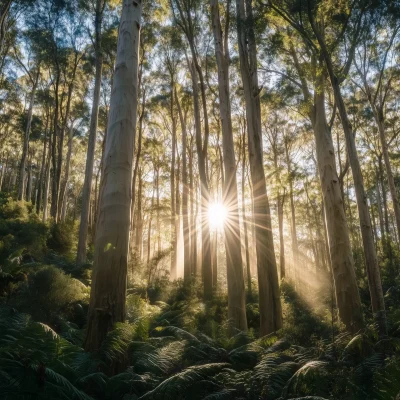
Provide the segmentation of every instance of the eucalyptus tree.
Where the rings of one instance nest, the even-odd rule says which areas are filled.
[[[208,217],[208,206],[210,201],[209,190],[209,184],[207,174],[207,156],[209,136],[209,123],[207,105],[206,84],[198,50],[198,42],[200,30],[201,16],[201,3],[197,0],[171,0],[171,7],[176,25],[180,28],[186,39],[190,49],[191,61],[187,56],[188,67],[192,79],[193,101],[193,109],[195,122],[196,138],[196,146],[201,187],[201,209],[202,265],[204,285],[204,298],[207,300],[212,297],[212,268],[210,242],[210,231]],[[204,132],[204,138],[203,138],[200,112],[201,108],[203,112]],[[201,107],[199,99],[201,95]]]
[[[319,80],[318,87],[323,87],[324,74],[328,75],[332,89],[335,102],[335,106],[338,111],[345,136],[348,156],[352,172],[357,201],[369,287],[373,312],[381,332],[385,332],[385,308],[379,268],[374,243],[370,216],[365,192],[362,172],[358,156],[352,125],[350,121],[342,93],[341,86],[347,76],[353,61],[355,51],[361,32],[367,28],[365,15],[369,4],[361,0],[355,1],[351,8],[346,8],[345,3],[339,7],[333,3],[326,3],[323,8],[319,1],[308,0],[303,4],[294,5],[292,1],[270,1],[269,5],[286,23],[298,33],[312,50],[322,69],[316,76]],[[342,311],[342,316],[348,329],[355,332],[362,324],[360,311],[355,315],[348,305]],[[355,310],[359,309],[358,293],[353,289],[346,292],[351,296],[351,303],[356,305]],[[346,288],[350,281],[351,286],[355,287],[355,278],[342,281]],[[333,31],[339,32],[338,39],[331,36]],[[320,97],[321,109],[324,104],[324,98]],[[340,300],[337,295],[338,301],[345,303],[345,296]],[[353,273],[349,267],[347,278]],[[338,291],[340,287],[335,288],[338,296]],[[346,309],[347,317],[343,313]],[[326,125],[322,118],[322,124]]]
[[[40,65],[34,65],[31,71],[25,67],[24,63],[21,60],[20,64],[25,71],[28,78],[28,82],[31,88],[29,99],[29,104],[27,112],[26,124],[24,137],[23,142],[23,148],[19,171],[18,196],[18,200],[25,200],[26,171],[26,167],[27,159],[29,148],[29,140],[31,128],[36,91],[39,83],[40,71]]]
[[[325,107],[326,78],[323,66],[312,44],[302,36],[285,27],[286,20],[281,16],[282,10],[271,5],[279,18],[274,25],[274,33],[275,39],[271,38],[270,42],[275,56],[275,64],[267,66],[266,72],[275,74],[281,78],[278,82],[292,88],[286,91],[298,94],[298,107],[300,114],[305,114],[311,124],[315,139],[319,178],[324,206],[333,276],[335,282],[336,298],[340,317],[350,331],[357,331],[362,325],[361,303],[355,275],[354,264],[350,239],[337,172],[334,147],[331,132],[331,127],[336,114],[331,112],[331,119],[328,123]],[[282,44],[274,49],[274,43]],[[278,66],[282,65],[283,69]]]
[[[102,38],[102,28],[104,11],[108,0],[96,0],[94,8],[92,3],[83,3],[83,5],[94,17],[94,41],[92,37],[94,44],[95,72],[94,88],[93,92],[91,116],[87,154],[86,163],[84,183],[82,194],[82,199],[80,225],[76,260],[77,264],[83,264],[86,260],[86,253],[87,239],[89,220],[89,209],[91,196],[96,138],[98,125],[98,121],[103,63]]]
[[[85,349],[93,351],[99,349],[108,332],[116,322],[122,322],[125,318],[126,284],[129,244],[131,201],[132,169],[136,129],[138,94],[138,74],[140,31],[142,8],[141,1],[124,0],[121,14],[116,61],[108,122],[108,128],[104,159],[102,183],[99,198],[99,214],[96,228],[95,251],[92,282],[88,318],[88,325],[85,341]]]
[[[260,334],[267,334],[279,330],[282,326],[282,311],[276,261],[272,231],[269,201],[267,192],[263,159],[263,146],[261,128],[260,87],[258,81],[258,67],[254,19],[252,3],[242,0],[236,0],[237,28],[240,68],[245,100],[247,125],[249,159],[252,184],[254,215],[256,222],[255,228],[259,293],[260,325]]]
[[[241,240],[239,220],[238,195],[235,153],[233,137],[230,97],[228,33],[230,26],[230,0],[225,4],[224,32],[222,28],[218,0],[210,0],[211,12],[211,20],[214,38],[215,53],[218,71],[219,106],[222,129],[224,173],[223,203],[227,209],[228,214],[224,225],[227,268],[228,298],[228,317],[235,328],[241,330],[247,330],[247,326],[245,302],[245,291],[241,250]]]
[[[400,237],[400,206],[389,154],[388,123],[387,118],[390,113],[390,102],[393,94],[397,97],[398,94],[394,87],[393,82],[399,75],[396,59],[398,55],[394,48],[398,47],[400,26],[397,15],[391,16],[385,9],[378,13],[370,13],[368,20],[369,29],[365,29],[355,52],[355,63],[356,72],[353,79],[361,90],[371,108],[374,119],[378,130],[384,163],[395,216],[398,236]],[[385,39],[381,38],[384,31]]]

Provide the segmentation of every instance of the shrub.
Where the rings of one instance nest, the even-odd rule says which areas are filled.
[[[48,235],[48,229],[46,225],[40,221],[36,214],[32,213],[29,207],[30,203],[18,202],[8,199],[0,198],[0,263],[6,270],[18,265],[22,262],[29,262],[36,261],[41,258],[46,250],[46,242]]]
[[[76,246],[76,240],[77,234],[75,225],[73,221],[66,221],[68,222],[56,223],[51,226],[50,235],[49,239],[47,240],[47,244],[48,248],[60,254],[65,255],[71,255],[71,254]]]
[[[45,266],[38,270],[29,274],[27,281],[21,284],[20,290],[16,296],[10,301],[22,311],[30,313],[36,321],[50,322],[62,314],[67,316],[72,313],[74,303],[84,300],[87,296],[88,290],[84,284],[78,280],[72,278],[59,269],[53,266]]]

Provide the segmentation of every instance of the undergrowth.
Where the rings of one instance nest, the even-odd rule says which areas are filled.
[[[116,324],[96,354],[83,351],[83,345],[90,284],[89,266],[76,267],[69,257],[74,247],[74,228],[42,224],[33,214],[28,204],[3,200],[0,206],[0,288],[0,400],[28,399],[169,400],[222,400],[226,399],[261,400],[307,399],[380,400],[396,399],[400,392],[399,296],[395,288],[387,291],[390,336],[381,339],[372,324],[352,337],[344,331],[329,315],[329,304],[319,307],[318,314],[287,282],[281,285],[285,322],[283,330],[261,338],[258,333],[259,318],[257,298],[247,304],[249,332],[229,336],[226,293],[219,291],[209,303],[202,302],[198,283],[187,287],[179,280],[171,284],[165,277],[154,278],[148,287],[141,280],[129,287],[126,304],[126,323]]]

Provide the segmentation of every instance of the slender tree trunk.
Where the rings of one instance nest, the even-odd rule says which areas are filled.
[[[171,150],[172,154],[170,174],[171,203],[171,245],[172,249],[171,258],[170,273],[171,279],[176,279],[177,267],[177,236],[178,234],[176,230],[176,215],[177,213],[175,207],[176,207],[175,196],[176,192],[175,185],[175,178],[176,142],[176,119],[174,115],[175,111],[174,107],[175,99],[175,89],[174,91],[175,84],[173,78],[171,78],[170,108],[170,113],[172,121],[172,148]]]
[[[380,235],[382,242],[382,243],[385,253],[387,250],[386,235],[385,231],[384,218],[383,219],[382,205],[380,189],[380,183],[379,185],[380,180],[379,178],[380,176],[377,169],[376,174],[376,188],[377,204],[378,214],[380,226]]]
[[[264,168],[263,163],[263,151],[261,127],[260,89],[258,84],[257,57],[254,27],[254,21],[251,0],[236,0],[240,66],[245,96],[250,167],[254,204],[254,213],[256,220],[256,241],[257,263],[259,290],[260,334],[264,335],[279,330],[282,326],[282,311],[278,277],[273,240],[269,202],[267,194]]]
[[[191,253],[190,260],[191,270],[191,274],[196,280],[197,272],[197,239],[196,216],[194,210],[195,205],[197,200],[197,186],[195,187],[194,182],[193,157],[193,153],[192,146],[190,146],[189,169],[190,184],[189,188],[190,196],[190,249]],[[190,280],[190,275],[185,276],[185,281]]]
[[[297,233],[297,229],[295,209],[294,199],[293,180],[293,172],[291,167],[291,163],[288,145],[287,141],[285,144],[285,148],[286,162],[288,171],[289,179],[289,197],[290,201],[291,221],[291,229],[292,246],[293,260],[293,264],[295,271],[295,278],[297,278],[299,266],[298,263],[298,248]]]
[[[201,127],[200,112],[199,97],[198,80],[195,66],[192,66],[191,71],[192,75],[194,110],[196,137],[196,144],[198,159],[198,164],[201,187],[201,219],[202,247],[201,251],[202,257],[202,271],[204,279],[204,299],[207,300],[211,299],[212,295],[212,271],[210,245],[210,234],[208,217],[209,191],[206,170],[206,154],[203,149]]]
[[[116,63],[113,82],[108,123],[108,138],[106,144],[101,189],[99,199],[99,216],[97,225],[92,282],[88,318],[88,325],[85,341],[85,350],[90,351],[95,351],[99,349],[108,332],[112,329],[115,323],[124,321],[125,315],[126,286],[129,243],[131,203],[132,167],[134,152],[137,114],[139,42],[142,7],[141,1],[124,0],[120,22]]]
[[[143,234],[143,227],[142,204],[142,194],[143,182],[141,169],[139,167],[138,175],[139,173],[139,180],[137,208],[137,221],[136,225],[135,244],[135,248],[137,252],[140,261],[142,259],[143,245],[142,246]]]
[[[76,264],[82,264],[86,262],[86,252],[89,218],[89,208],[91,193],[93,174],[94,158],[97,132],[100,98],[102,74],[103,58],[101,40],[101,34],[104,4],[104,0],[96,0],[95,31],[95,81],[91,114],[88,145],[85,172],[85,176],[82,194],[81,219],[80,223]]]
[[[243,145],[242,148],[242,184],[241,188],[242,194],[242,214],[244,230],[245,251],[246,263],[247,287],[248,294],[250,299],[252,296],[252,279],[251,274],[250,253],[249,249],[248,226],[246,213],[245,198],[246,167],[246,133],[243,129],[243,137],[242,141]]]
[[[224,173],[223,203],[227,209],[228,215],[224,225],[227,269],[228,297],[228,317],[236,330],[247,330],[246,308],[245,301],[245,288],[243,274],[243,267],[241,249],[240,223],[239,214],[235,156],[232,127],[231,112],[229,78],[229,51],[227,42],[223,42],[218,0],[210,0],[213,32],[214,36],[215,50],[218,69],[219,106],[222,128]]]
[[[61,221],[64,222],[66,217],[67,209],[67,196],[66,192],[69,179],[70,168],[70,164],[72,152],[73,136],[73,123],[71,123],[68,140],[68,148],[65,167],[65,174],[63,183],[60,194],[60,199],[62,198],[63,200],[61,214]]]
[[[181,206],[180,183],[180,163],[181,165],[179,154],[177,149],[177,161],[176,159],[177,167],[176,171],[175,188],[176,191],[175,196],[175,210],[176,216],[175,221],[176,243],[176,258],[178,255],[178,249],[180,246],[180,228],[181,222],[180,218],[181,210]],[[175,276],[177,272],[176,270],[175,274]]]
[[[57,161],[57,143],[59,136],[59,98],[60,74],[60,68],[57,62],[56,80],[54,86],[54,96],[55,100],[53,120],[53,131],[52,150],[52,154],[51,158],[52,162],[51,199],[50,215],[54,220],[56,222],[58,206],[59,184],[58,178]]]
[[[47,158],[45,171],[44,176],[44,184],[43,205],[43,222],[46,222],[48,217],[48,202],[50,187],[51,169],[52,151],[51,153],[52,147],[52,145],[53,137],[50,129],[49,136],[49,148]]]
[[[25,177],[26,161],[28,156],[29,144],[30,133],[32,120],[33,110],[35,100],[36,90],[38,85],[40,73],[39,67],[33,84],[29,105],[27,117],[27,121],[24,138],[23,148],[20,166],[19,176],[18,195],[18,200],[23,200],[25,197]]]
[[[8,165],[9,154],[7,151],[7,155],[4,163],[4,159],[3,157],[1,173],[0,178],[0,191],[2,191],[3,184],[4,178],[6,174],[6,172]]]
[[[48,117],[46,121],[45,135],[44,139],[42,156],[41,167],[38,184],[37,186],[36,209],[36,214],[39,215],[42,203],[43,193],[43,184],[45,179],[46,163],[47,147],[48,121]]]
[[[354,137],[351,124],[349,120],[341,92],[338,79],[334,72],[332,62],[326,49],[326,45],[318,35],[318,40],[323,50],[323,54],[327,67],[337,106],[345,135],[347,150],[350,164],[352,171],[356,195],[365,259],[371,299],[372,309],[375,319],[379,326],[380,331],[383,335],[386,331],[386,319],[385,306],[378,262],[376,254],[370,217],[364,185],[362,173],[359,161]]]
[[[149,269],[150,256],[151,252],[151,238],[152,220],[154,208],[154,201],[155,187],[153,184],[153,189],[151,201],[151,205],[149,219],[148,228],[147,247],[147,265]]]
[[[142,98],[141,111],[139,119],[138,140],[138,146],[137,150],[132,182],[132,197],[131,216],[132,214],[131,228],[132,230],[134,219],[134,213],[136,198],[135,192],[136,186],[136,182],[139,170],[139,163],[141,159],[142,142],[143,132],[144,111],[145,107],[146,97],[146,92],[144,88],[142,88]],[[135,244],[135,250],[137,253],[137,248]],[[141,84],[141,78],[138,83]],[[136,238],[135,241],[136,244]],[[139,214],[138,217],[139,219]]]
[[[32,179],[33,181],[32,170],[32,159],[30,156],[28,159],[28,172],[26,190],[26,201],[31,202],[32,196],[32,190],[33,184]]]
[[[213,284],[213,288],[214,292],[216,292],[218,288],[218,232],[216,229],[211,235],[211,256],[212,264]]]
[[[160,185],[159,180],[160,172],[160,168],[161,167],[157,166],[156,171],[156,209],[157,207],[156,214],[156,222],[157,242],[157,252],[160,253],[161,251],[161,233],[160,212]]]
[[[188,204],[189,192],[187,170],[187,131],[185,119],[184,119],[178,96],[175,90],[175,95],[178,111],[181,126],[182,136],[182,207],[183,229],[184,253],[184,276],[190,276],[191,274],[190,235],[189,219],[188,208]]]

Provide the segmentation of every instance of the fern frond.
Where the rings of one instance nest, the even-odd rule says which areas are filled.
[[[140,398],[140,400],[156,400],[160,399],[165,400],[169,399],[174,400],[181,398],[185,398],[184,394],[189,388],[197,382],[207,379],[228,366],[230,364],[218,363],[208,364],[190,367],[179,373],[168,378],[159,385],[157,387]]]

